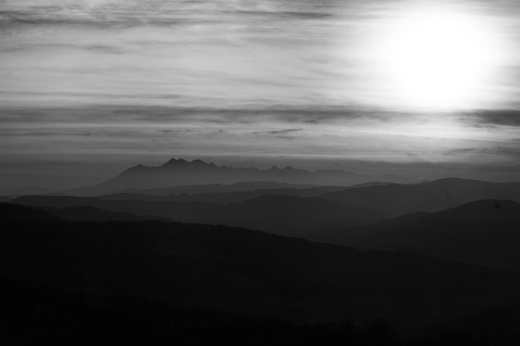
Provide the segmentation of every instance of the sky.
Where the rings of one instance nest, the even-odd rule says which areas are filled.
[[[510,0],[393,1],[389,0],[0,0],[0,187],[35,185],[55,188],[81,186],[100,182],[137,163],[159,165],[171,158],[202,159],[220,164],[265,167],[290,164],[304,169],[337,168],[375,175],[393,173],[420,179],[431,179],[452,176],[498,181],[520,181],[520,3]]]

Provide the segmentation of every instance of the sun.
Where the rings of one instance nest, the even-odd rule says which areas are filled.
[[[382,82],[397,101],[406,106],[431,110],[436,109],[447,109],[464,108],[478,102],[486,85],[501,57],[501,50],[491,28],[481,18],[461,13],[428,9],[419,11],[408,12],[393,19],[381,28],[381,33],[377,42],[376,57],[379,62],[379,70],[382,76]]]

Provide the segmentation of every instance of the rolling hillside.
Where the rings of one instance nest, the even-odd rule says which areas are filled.
[[[374,225],[320,231],[311,233],[308,238],[338,244],[353,246],[366,249],[403,250],[415,251],[455,261],[484,265],[502,269],[520,271],[520,204],[512,201],[492,200],[483,200],[470,203],[451,209],[435,213],[418,213],[380,222]]]
[[[434,212],[452,208],[465,203],[486,199],[495,199],[520,201],[520,183],[498,183],[452,178],[448,178],[419,184],[395,184],[379,186],[372,186],[333,192],[321,195],[320,197],[338,201],[348,205],[371,208],[383,211],[390,216],[397,216],[421,211]]]
[[[112,200],[96,198],[69,197],[57,196],[28,196],[15,199],[9,202],[16,204],[56,208],[89,206],[94,208],[146,216],[155,216],[181,222],[201,223],[245,227],[285,235],[298,235],[304,232],[323,227],[336,227],[377,222],[385,218],[384,214],[378,211],[367,208],[349,207],[338,202],[314,197],[301,198],[292,196],[276,195],[255,198],[239,203],[232,203],[225,205],[202,202],[164,202],[133,200]],[[88,217],[83,220],[88,221]]]
[[[30,215],[45,215],[43,211],[20,206],[0,204],[0,217],[5,225],[0,232],[0,274],[30,281],[97,292],[134,292],[188,306],[200,306],[214,308],[224,311],[253,313],[300,322],[348,318],[359,320],[383,318],[408,325],[420,326],[441,317],[448,318],[520,298],[520,278],[516,275],[434,259],[426,256],[402,252],[364,252],[351,248],[322,244],[242,229],[217,226],[155,222],[80,222],[60,221],[50,216],[44,219],[37,219]],[[8,219],[14,209],[18,215],[27,214],[26,218]]]

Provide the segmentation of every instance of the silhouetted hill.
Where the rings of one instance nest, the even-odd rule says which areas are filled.
[[[520,271],[520,253],[518,249],[520,245],[520,204],[512,201],[488,200],[483,200],[469,203],[452,209],[431,214],[422,215],[418,214],[385,221],[374,225],[344,229],[345,235],[339,229],[332,231],[324,231],[323,235],[314,234],[312,238],[339,244],[354,246],[362,248],[393,250],[397,249],[417,251],[451,260],[490,266],[503,269]],[[354,237],[348,236],[355,233]]]
[[[372,237],[376,235],[399,226],[420,217],[431,214],[426,212],[417,212],[408,214],[393,218],[383,220],[372,224],[352,226],[350,227],[326,228],[313,231],[303,235],[304,239],[334,244],[352,246],[352,245],[356,239],[369,236]]]
[[[225,204],[236,202],[242,202],[249,199],[269,195],[284,195],[300,197],[316,197],[329,192],[340,191],[362,187],[387,185],[391,183],[371,182],[347,187],[343,186],[328,186],[296,185],[280,183],[260,182],[252,182],[250,183],[240,183],[228,185],[216,184],[208,185],[183,186],[167,188],[161,188],[146,190],[135,190],[106,195],[96,196],[103,199],[124,200],[160,201],[181,202],[201,202]]]
[[[19,187],[8,187],[0,188],[0,195],[12,197],[16,197],[24,195],[45,195],[49,194],[53,191],[52,190],[36,186],[23,186]]]
[[[266,195],[239,203],[232,203],[227,206],[226,211],[228,215],[224,224],[239,226],[268,231],[278,234],[297,236],[309,230],[319,227],[334,227],[347,224],[351,225],[371,223],[384,219],[385,215],[379,211],[366,208],[347,207],[340,203],[313,197],[302,198],[293,196],[277,195]]]
[[[0,203],[0,223],[5,225],[9,225],[13,223],[43,223],[56,221],[60,220],[57,218],[52,216],[48,213],[41,209],[23,206],[16,205],[5,203]]]
[[[116,221],[125,221],[129,222],[144,221],[167,221],[167,219],[156,216],[136,215],[134,214],[107,210],[85,206],[73,206],[75,207],[55,208],[45,208],[43,209],[51,215],[63,220],[72,221],[97,222]]]
[[[13,199],[11,197],[1,196],[0,197],[0,202],[5,202],[11,200],[9,199]]]
[[[308,171],[287,166],[282,169],[275,167],[265,170],[254,168],[239,168],[224,166],[219,166],[199,160],[188,161],[181,159],[172,159],[163,165],[152,167],[139,164],[126,170],[117,176],[95,186],[66,191],[70,195],[91,196],[124,191],[130,189],[147,189],[178,186],[183,185],[212,184],[230,184],[254,181],[280,182],[294,184],[331,185],[350,185],[369,182],[376,180],[396,182],[410,182],[410,179],[389,175],[377,177],[359,175],[351,172],[339,170],[320,170],[313,173]]]
[[[297,235],[321,227],[335,227],[377,222],[386,216],[379,211],[366,208],[348,207],[338,202],[316,198],[302,198],[291,196],[277,195],[275,196],[264,196],[244,201],[240,203],[231,203],[227,205],[199,202],[172,202],[129,200],[111,200],[96,198],[52,196],[29,196],[17,198],[9,203],[57,208],[87,206],[107,210],[134,214],[144,216],[158,216],[176,221],[246,227],[284,235]]]
[[[391,216],[397,216],[420,211],[434,212],[455,207],[462,204],[483,199],[509,199],[520,202],[520,183],[497,183],[451,178],[417,184],[411,184],[407,185],[395,184],[357,188],[325,194],[320,197],[339,201],[347,205],[372,208],[380,210]]]
[[[303,189],[316,187],[316,186],[307,184],[305,185],[291,184],[279,182],[267,181],[246,181],[230,184],[213,184],[191,185],[172,186],[148,189],[131,189],[134,191],[126,191],[129,192],[151,195],[189,194],[188,195],[204,193],[227,193],[236,192],[253,191],[263,189]]]
[[[50,223],[12,223],[0,230],[0,274],[40,283],[107,293],[117,291],[138,292],[147,296],[189,306],[200,306],[229,311],[254,313],[297,321],[315,321],[330,318],[354,318],[358,320],[385,318],[411,325],[421,325],[441,317],[457,316],[520,297],[520,277],[475,266],[456,264],[416,254],[401,252],[364,252],[354,249],[271,235],[261,232],[217,226],[155,222],[117,222],[95,223],[57,221]],[[6,218],[1,208],[0,220]]]
[[[189,194],[184,193],[180,194],[156,195],[144,194],[139,189],[139,193],[121,193],[97,196],[99,198],[117,200],[132,200],[155,201],[184,202],[201,202],[225,204],[236,202],[242,202],[246,200],[268,195],[283,195],[301,197],[315,197],[331,191],[344,190],[345,187],[332,187],[292,188],[260,189],[252,191],[220,192],[208,192]]]

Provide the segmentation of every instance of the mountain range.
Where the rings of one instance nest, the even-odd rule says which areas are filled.
[[[520,227],[520,182],[496,183],[456,178],[449,178],[408,184],[370,180],[349,186],[335,185],[326,177],[361,177],[353,173],[341,171],[318,171],[314,173],[289,167],[282,169],[274,167],[268,170],[219,166],[199,160],[189,161],[173,159],[160,167],[135,166],[97,186],[68,191],[80,195],[95,195],[95,197],[67,196],[12,196],[2,199],[14,204],[44,208],[48,214],[63,220],[79,222],[102,222],[117,221],[134,222],[159,221],[192,223],[247,228],[287,236],[297,237],[366,249],[415,251],[449,260],[483,265],[506,270],[520,271],[520,258],[516,253],[520,238],[517,231]],[[315,185],[326,181],[327,185]]]
[[[152,216],[178,221],[246,227],[285,235],[302,236],[316,230],[374,223],[385,219],[418,212],[436,212],[456,207],[466,203],[488,199],[510,200],[520,202],[520,183],[497,183],[451,178],[428,182],[409,184],[378,183],[374,182],[346,187],[339,186],[309,187],[305,185],[276,185],[280,183],[258,182],[224,185],[208,185],[180,186],[179,190],[187,193],[167,194],[177,188],[153,189],[153,194],[147,194],[148,190],[136,190],[132,193],[119,193],[90,197],[54,196],[28,196],[12,199],[12,203],[56,208],[84,206],[144,216]],[[274,187],[265,189],[254,189],[265,186]]]
[[[50,189],[44,188],[36,186],[22,186],[18,187],[8,187],[0,188],[0,202],[7,199],[24,195],[39,195],[50,194],[54,192]]]
[[[50,286],[54,289],[75,290],[88,294],[139,294],[150,299],[160,312],[164,303],[215,310],[221,313],[250,313],[297,323],[347,319],[363,321],[382,318],[413,332],[428,326],[442,324],[520,299],[520,257],[517,250],[520,243],[520,183],[498,183],[452,178],[406,184],[373,180],[353,185],[317,185],[309,181],[276,181],[283,173],[256,180],[238,182],[212,181],[221,167],[201,162],[180,163],[190,168],[179,168],[177,159],[170,167],[168,177],[156,187],[142,185],[132,172],[122,180],[108,181],[106,186],[76,190],[80,196],[42,194],[6,197],[7,203],[0,203],[0,277]],[[197,184],[169,178],[194,175]],[[156,175],[145,170],[142,179],[153,179]],[[116,309],[128,309],[115,298]],[[492,321],[503,321],[487,311]],[[458,338],[458,344],[472,344]]]
[[[281,169],[275,166],[265,170],[254,168],[239,168],[224,166],[218,166],[213,163],[207,163],[201,160],[194,160],[190,162],[183,159],[172,159],[160,166],[146,166],[139,164],[124,171],[120,174],[106,181],[94,186],[63,191],[69,195],[90,196],[125,191],[129,189],[149,189],[180,186],[185,185],[216,184],[233,184],[253,181],[258,182],[271,182],[310,185],[338,185],[347,186],[375,181],[402,183],[409,183],[415,180],[390,174],[377,176],[360,175],[352,172],[340,170],[320,170],[313,172],[288,166]]]

